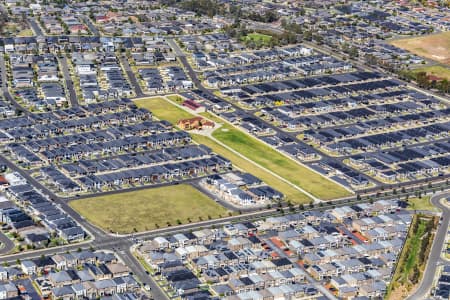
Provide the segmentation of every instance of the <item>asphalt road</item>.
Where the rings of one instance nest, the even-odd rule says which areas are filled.
[[[32,18],[27,18],[28,22],[34,32],[37,36],[43,36],[45,35],[37,22]]]
[[[132,86],[134,89],[137,98],[146,96],[145,95],[137,79],[135,74],[131,68],[129,63],[125,56],[121,55],[119,57],[121,63],[125,70]]]
[[[79,248],[86,249],[92,247],[96,249],[106,249],[118,252],[120,256],[127,264],[131,261],[130,268],[140,281],[147,284],[152,288],[152,292],[155,296],[155,299],[165,299],[157,294],[161,292],[156,284],[136,262],[135,258],[131,256],[129,249],[132,244],[132,238],[145,240],[154,238],[158,236],[170,235],[191,230],[196,230],[201,228],[216,227],[231,222],[246,221],[250,221],[276,214],[276,209],[271,209],[244,215],[237,216],[216,220],[212,220],[172,227],[164,228],[147,232],[133,234],[133,237],[127,236],[113,236],[103,233],[95,232],[96,239],[92,241],[88,241],[82,244],[76,244],[15,254],[2,256],[2,261],[13,263],[18,259],[24,260],[38,257],[42,255],[50,255],[67,251],[73,251]],[[440,243],[440,247],[434,245],[432,253],[435,253],[437,247],[438,257],[442,248],[442,242],[437,242],[436,244]],[[445,226],[441,226],[437,235],[438,237],[446,234]],[[429,264],[427,271],[433,273],[437,264]],[[333,206],[324,205],[325,206],[313,209],[317,210],[324,210]],[[334,206],[350,205],[353,204],[343,200],[340,204]],[[432,254],[430,260],[433,260],[433,254]],[[86,226],[85,220],[82,225]],[[447,213],[447,224],[449,219]],[[446,193],[450,196],[450,191]],[[68,212],[70,216],[73,213]],[[413,299],[421,299],[419,298],[410,298]],[[433,203],[435,198],[437,197],[433,197]]]
[[[189,63],[183,51],[173,39],[167,39],[167,41],[175,52],[196,87],[203,92],[215,97],[216,97],[211,91],[204,87],[198,78],[197,74]],[[393,184],[386,184],[363,174],[363,176],[370,181],[375,182],[377,186],[370,188],[358,190],[357,193],[362,194],[374,193],[381,190],[395,187],[398,189],[415,185],[426,183],[430,181],[430,179],[426,178],[419,179],[408,182],[404,182]],[[289,136],[303,145],[314,151],[328,161],[333,161],[342,165],[344,165],[342,161],[347,157],[332,157],[325,154],[311,146],[297,139],[296,134],[283,131],[279,128],[269,123],[265,122],[270,128],[279,134]],[[315,45],[308,43],[306,44],[312,47],[318,51],[341,59],[341,58],[327,50],[322,49]],[[375,72],[380,72],[368,67],[358,62],[353,62],[358,68]],[[255,117],[254,115],[251,115],[246,111],[232,103],[230,103],[234,109],[243,113],[248,116]],[[447,174],[440,178],[443,179],[450,178],[450,174]],[[359,171],[345,164],[345,166],[359,173]],[[350,200],[351,197],[345,198]],[[303,164],[308,165],[308,162]]]
[[[14,249],[15,246],[13,241],[10,240],[4,233],[0,232],[0,243],[2,244],[2,248],[0,248],[0,255],[9,253],[10,251]]]
[[[92,22],[88,16],[81,14],[79,14],[80,17],[88,27],[91,32],[94,36],[100,36],[100,32],[99,31],[96,27]]]
[[[74,86],[70,73],[68,65],[67,58],[65,55],[59,57],[60,64],[62,69],[61,70],[65,80],[66,87],[68,91],[69,100],[71,104],[72,107],[75,107],[79,105],[77,98],[76,92]]]
[[[154,298],[158,300],[169,300],[169,298],[166,294],[158,285],[151,276],[149,276],[144,268],[135,257],[134,257],[129,248],[125,250],[117,252],[118,255],[126,265],[130,267],[136,277],[138,277],[140,281],[151,288],[151,292]]]
[[[12,96],[9,91],[8,86],[7,75],[5,62],[3,54],[0,54],[0,70],[2,78],[2,89],[3,95],[7,101],[9,101],[15,108],[15,109],[24,113],[28,115],[29,111],[23,108]]]
[[[450,197],[450,193],[448,190],[447,192],[439,193],[432,196],[430,202],[435,206],[442,210],[442,220],[436,232],[435,236],[430,253],[424,273],[421,281],[418,287],[407,299],[410,300],[420,299],[424,299],[429,296],[430,291],[436,274],[437,267],[443,262],[441,256],[444,245],[446,238],[450,221],[450,209],[446,206],[440,203],[440,199]]]

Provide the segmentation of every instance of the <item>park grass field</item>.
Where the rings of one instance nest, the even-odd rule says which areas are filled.
[[[450,65],[450,31],[440,33],[409,38],[404,38],[390,41],[390,43],[395,46],[409,51],[417,55],[440,62],[445,64]]]
[[[328,200],[349,196],[352,194],[342,187],[328,179],[288,158],[274,149],[253,137],[225,123],[222,127],[213,132],[213,137],[255,162],[271,171],[295,184],[314,196],[324,200]]]
[[[447,67],[439,65],[435,65],[433,66],[428,66],[416,68],[412,69],[411,72],[415,73],[422,72],[426,72],[427,75],[433,75],[441,78],[445,78],[450,81],[450,67]]]
[[[195,116],[186,111],[177,107],[169,102],[163,98],[159,97],[149,97],[151,98],[139,99],[134,101],[137,106],[150,110],[156,117],[162,120],[167,120],[175,126],[180,119],[185,119],[194,117]]]
[[[153,188],[96,197],[71,201],[69,205],[90,222],[108,232],[119,233],[123,234],[150,230],[171,225],[186,224],[190,221],[195,222],[228,216],[230,212],[190,185],[184,184]]]
[[[208,137],[200,135],[194,134],[192,136],[195,142],[205,145],[212,149],[216,153],[230,160],[234,166],[246,172],[248,172],[256,176],[271,186],[284,194],[286,200],[296,204],[303,204],[310,203],[312,200],[307,195],[288,184],[257,166],[232,152]]]

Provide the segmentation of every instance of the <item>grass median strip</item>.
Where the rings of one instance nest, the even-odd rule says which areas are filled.
[[[190,223],[205,220],[229,216],[229,212],[210,198],[193,187],[186,184],[181,184],[162,187],[152,188],[135,191],[95,197],[71,201],[69,205],[90,222],[99,227],[107,231],[120,234],[151,230],[157,228]]]
[[[431,233],[436,226],[436,217],[431,217],[420,215],[414,215],[404,246],[401,253],[390,285],[387,292],[386,299],[404,299],[418,282],[420,282],[432,244],[434,234]]]

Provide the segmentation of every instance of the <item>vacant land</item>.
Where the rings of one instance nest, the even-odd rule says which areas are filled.
[[[166,227],[172,225],[184,224],[197,221],[228,216],[228,211],[208,197],[190,185],[181,184],[171,186],[147,189],[104,196],[93,197],[91,198],[71,201],[70,206],[92,223],[97,226],[109,232],[128,233],[150,230],[161,227]]]
[[[240,131],[227,124],[225,124],[213,133],[213,137],[222,142],[253,161],[293,183],[318,198],[326,200],[349,196],[351,193],[337,184],[288,158],[274,149],[247,134]]]
[[[409,205],[408,208],[410,210],[422,210],[435,211],[439,211],[438,208],[437,208],[431,204],[430,200],[430,196],[425,196],[421,198],[414,197],[416,198],[410,198],[408,201]]]
[[[437,66],[429,66],[417,68],[412,69],[411,72],[415,73],[415,74],[419,72],[424,72],[428,75],[431,75],[436,76],[440,78],[445,78],[448,80],[450,80],[450,68],[448,67],[436,65]]]
[[[397,264],[393,278],[389,287],[386,299],[404,299],[417,283],[420,281],[431,246],[434,237],[431,232],[435,226],[436,221],[435,218],[426,217],[419,215],[415,215],[412,221],[408,236]]]
[[[391,44],[398,47],[409,51],[417,55],[440,62],[446,64],[450,65],[450,31],[441,33],[417,37],[401,39],[391,41]]]
[[[308,203],[312,201],[307,195],[269,173],[252,163],[239,156],[225,148],[208,137],[200,135],[192,134],[193,138],[197,143],[205,145],[212,149],[216,153],[230,160],[234,166],[246,172],[248,172],[256,176],[272,187],[283,193],[287,201],[298,204],[303,203]]]
[[[177,107],[169,102],[163,98],[159,97],[154,97],[148,98],[143,99],[135,100],[136,105],[147,109],[151,111],[157,118],[161,119],[166,120],[175,125],[181,119],[185,119],[194,117],[195,116],[186,111]]]

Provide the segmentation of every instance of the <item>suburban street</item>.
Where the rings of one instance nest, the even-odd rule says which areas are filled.
[[[28,18],[27,20],[35,34],[37,35],[35,36],[44,36],[44,34],[38,23],[32,18]]]
[[[97,28],[92,22],[88,16],[80,14],[80,17],[85,23],[88,27],[91,32],[94,36],[100,36],[100,32]]]
[[[124,68],[133,88],[135,92],[137,98],[146,96],[145,95],[143,91],[141,87],[135,74],[131,68],[131,67],[128,61],[124,55],[121,55],[119,58],[121,63]]]
[[[305,271],[305,276],[307,281],[312,284],[316,288],[324,295],[329,299],[332,300],[337,300],[337,298],[327,289],[319,282],[316,280]],[[273,243],[270,239],[265,240],[269,246],[281,257],[288,259],[289,259],[295,266],[296,262],[295,260],[288,257],[285,252],[275,245]]]
[[[2,79],[2,89],[3,95],[6,99],[6,100],[10,101],[17,111],[24,112],[22,113],[29,114],[28,110],[24,109],[14,98],[10,93],[8,88],[8,84],[6,68],[4,56],[3,54],[0,54],[0,68]]]
[[[129,248],[124,250],[118,251],[117,254],[122,261],[133,270],[134,275],[140,279],[142,283],[150,287],[154,299],[169,300],[169,298],[164,291],[163,292],[156,282],[148,275],[143,267],[139,262],[133,255]]]
[[[68,94],[70,103],[72,107],[75,107],[79,105],[77,98],[76,92],[74,86],[73,81],[71,77],[68,65],[67,58],[65,55],[63,55],[59,57],[60,64],[62,68],[61,72],[62,72],[65,81],[65,85],[67,89]]]

